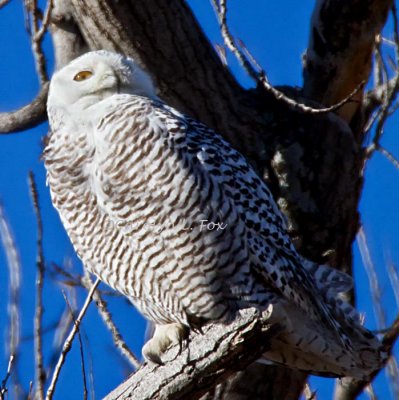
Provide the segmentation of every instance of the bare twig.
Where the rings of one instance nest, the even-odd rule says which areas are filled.
[[[369,280],[374,310],[377,320],[377,325],[380,330],[387,326],[387,321],[385,313],[382,306],[382,294],[374,263],[373,263],[363,228],[361,227],[358,233],[358,243],[360,252]],[[395,388],[397,382],[399,382],[399,373],[397,365],[394,359],[392,357],[388,362],[388,375],[390,379],[392,388]]]
[[[38,7],[37,0],[24,1],[26,12],[28,17],[31,41],[32,49],[35,60],[37,74],[41,85],[48,81],[48,77],[45,58],[42,46],[42,40],[50,22],[51,12],[53,8],[53,0],[48,0],[46,10],[40,28],[39,25],[39,20],[41,17],[41,13]]]
[[[8,391],[7,387],[7,383],[9,378],[10,377],[14,359],[14,355],[10,355],[8,365],[6,374],[4,378],[1,383],[0,390],[0,400],[4,400],[5,397],[4,396],[7,391]]]
[[[383,343],[390,351],[395,343],[399,336],[399,314],[389,330],[384,336],[383,341]]]
[[[396,59],[396,67],[395,76],[388,82],[388,75],[386,67],[383,68],[383,74],[385,82],[383,96],[382,95],[383,101],[379,111],[375,130],[375,134],[371,144],[367,148],[365,152],[365,160],[369,159],[376,150],[380,150],[381,148],[380,142],[384,132],[385,121],[392,115],[391,111],[391,107],[396,97],[399,90],[399,26],[395,3],[392,7],[392,12],[394,24],[394,35]],[[367,126],[371,127],[370,122]]]
[[[298,102],[287,96],[282,92],[275,88],[268,82],[265,71],[258,64],[250,53],[246,46],[240,46],[243,50],[240,49],[235,40],[228,27],[227,20],[227,0],[212,0],[213,6],[219,21],[222,36],[226,45],[235,56],[247,73],[254,81],[262,86],[265,90],[273,95],[277,101],[282,101],[294,110],[310,114],[322,114],[335,111],[337,110],[350,101],[365,85],[365,81],[363,81],[347,96],[339,102],[329,107],[317,108],[311,107],[305,104]]]
[[[10,0],[0,0],[0,8],[1,8],[10,2],[8,1]]]
[[[396,302],[398,308],[399,310],[399,274],[396,266],[393,262],[389,262],[388,265],[388,275],[390,279]]]
[[[43,305],[43,285],[45,268],[44,263],[43,249],[42,240],[43,236],[42,221],[38,196],[37,189],[33,173],[31,170],[29,173],[29,182],[30,192],[37,223],[37,252],[36,265],[37,269],[36,282],[36,300],[34,324],[35,364],[35,379],[36,391],[35,396],[39,398],[39,400],[44,398],[44,391],[45,375],[43,363],[43,357],[42,342],[43,336],[42,327]]]
[[[16,132],[31,128],[45,121],[46,119],[46,101],[48,93],[49,84],[47,83],[42,86],[37,97],[29,104],[15,111],[7,112],[0,112],[0,134],[4,134]]]
[[[8,326],[6,342],[6,350],[15,366],[19,357],[21,316],[20,301],[21,279],[22,271],[20,258],[9,224],[7,220],[2,206],[0,204],[0,234],[2,245],[6,254],[8,271],[9,271],[9,287],[8,314]],[[16,391],[19,386],[16,375],[16,374],[13,375]]]
[[[87,336],[85,334],[85,339],[87,344],[86,347],[88,350],[88,354],[89,368],[88,370],[89,380],[90,398],[94,400],[96,398],[95,393],[95,386],[94,381],[95,381],[94,377],[93,362],[92,352],[90,347],[90,343],[88,340]]]
[[[53,1],[55,0],[48,0],[47,5],[42,22],[41,26],[40,27],[36,32],[34,37],[34,41],[35,40],[39,42],[42,41],[44,35],[47,31],[50,23],[51,18],[51,14],[54,6]]]
[[[399,160],[393,156],[391,152],[390,152],[382,146],[378,145],[377,150],[382,154],[398,169],[399,169]]]
[[[65,309],[62,313],[58,321],[56,331],[53,340],[52,352],[48,358],[48,362],[47,369],[50,371],[54,369],[58,361],[59,355],[61,353],[63,345],[67,337],[73,323],[68,307],[65,307]],[[70,288],[69,286],[67,289],[69,293],[69,304],[73,303],[73,305],[76,309],[76,287]]]
[[[377,398],[375,394],[374,390],[371,384],[370,384],[366,386],[365,390],[368,395],[370,399],[371,400],[377,400]]]
[[[376,272],[375,266],[372,260],[368,246],[365,234],[363,227],[361,227],[358,233],[357,240],[362,260],[367,273],[369,282],[372,299],[372,303],[374,308],[374,312],[377,320],[377,325],[379,329],[380,329],[386,326],[386,318],[385,313],[382,307],[381,294],[381,290]]]
[[[304,392],[305,400],[317,400],[317,398],[316,391],[312,391],[310,386],[309,383],[306,383],[304,388]]]
[[[95,291],[100,281],[98,277],[90,290],[88,294],[85,302],[80,312],[68,337],[65,342],[57,364],[52,376],[51,382],[47,391],[46,396],[46,400],[51,400],[53,396],[54,392],[61,370],[64,363],[67,355],[71,349],[73,340],[76,334],[79,329],[80,324],[86,312],[91,301]]]
[[[77,332],[78,336],[79,346],[81,361],[82,370],[83,386],[83,400],[87,400],[87,387],[86,374],[85,361],[83,349],[83,345],[80,330],[79,328]],[[75,325],[76,324],[76,320],[75,320],[73,311],[65,293],[65,291],[62,291],[63,296],[67,305],[68,310],[73,321]]]
[[[114,343],[116,347],[120,352],[135,369],[139,368],[141,364],[137,357],[134,354],[127,345],[123,339],[108,310],[106,302],[102,298],[98,290],[93,297],[96,303],[97,308],[99,313],[102,318],[105,325],[111,333]],[[92,283],[90,278],[87,272],[85,277],[82,281],[83,285],[87,288],[91,287]]]

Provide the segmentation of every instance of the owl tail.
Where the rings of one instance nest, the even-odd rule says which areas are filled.
[[[347,324],[341,324],[344,328],[348,337],[351,341],[351,349],[345,348],[337,338],[336,334],[319,322],[309,319],[308,315],[291,304],[281,301],[273,305],[273,310],[271,314],[271,321],[284,325],[284,331],[270,342],[270,350],[264,354],[264,358],[275,363],[282,364],[295,369],[299,369],[312,374],[324,376],[334,376],[338,377],[347,376],[363,379],[382,366],[387,358],[387,354],[382,347],[381,343],[376,336],[362,326],[351,321]]]

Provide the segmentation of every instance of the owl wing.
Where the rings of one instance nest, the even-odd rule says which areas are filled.
[[[340,325],[336,320],[330,307],[325,304],[321,290],[325,289],[325,294],[334,305],[337,293],[351,288],[352,280],[349,276],[326,266],[320,266],[303,259],[296,251],[287,233],[285,219],[275,202],[271,193],[244,157],[218,135],[203,124],[177,113],[174,109],[162,105],[158,113],[162,114],[166,108],[167,118],[162,117],[168,132],[177,130],[176,125],[184,133],[186,150],[200,161],[200,165],[218,186],[222,187],[226,202],[231,202],[247,228],[246,232],[251,254],[255,259],[254,266],[271,287],[278,290],[284,297],[307,312],[316,319],[321,319],[335,331],[345,346],[350,349],[350,342]],[[343,306],[346,311],[350,310],[351,318],[355,319],[356,312],[350,307]],[[308,273],[312,271],[318,282]]]

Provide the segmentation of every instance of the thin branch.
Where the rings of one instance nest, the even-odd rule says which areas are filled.
[[[244,48],[243,52],[237,45],[235,40],[228,27],[227,20],[227,0],[211,0],[218,18],[222,36],[226,45],[235,56],[248,74],[256,83],[261,85],[265,90],[273,95],[276,100],[282,101],[294,110],[310,114],[323,114],[335,111],[337,110],[347,103],[363,88],[366,82],[362,81],[350,94],[340,101],[332,106],[321,108],[314,108],[298,102],[287,96],[282,92],[275,88],[268,82],[265,71],[261,68],[257,62],[253,63],[254,57],[249,52],[246,46],[240,46]],[[252,66],[254,63],[258,70]]]
[[[399,160],[393,156],[391,152],[379,145],[378,144],[377,150],[382,154],[398,169],[399,169]]]
[[[1,8],[8,4],[9,2],[9,0],[0,0],[0,8]]]
[[[394,294],[396,302],[396,303],[399,310],[399,274],[396,266],[393,262],[389,262],[388,265],[388,274]]]
[[[360,227],[357,238],[358,243],[361,257],[368,276],[369,281],[373,307],[375,315],[377,319],[377,324],[379,330],[386,326],[386,318],[385,313],[382,307],[382,298],[381,289],[379,283],[378,278],[374,264],[371,257],[363,227]]]
[[[21,264],[20,259],[13,236],[2,206],[0,204],[0,235],[3,247],[5,251],[7,260],[7,264],[9,271],[9,293],[8,312],[10,321],[9,336],[7,339],[8,348],[8,352],[15,355],[18,349],[20,341],[20,322],[21,318],[19,313],[20,307],[19,301],[20,297],[21,277]]]
[[[309,383],[306,383],[305,386],[303,394],[304,394],[305,398],[305,400],[317,400],[317,398],[316,391],[312,391],[310,386]]]
[[[137,369],[142,365],[138,359],[130,349],[126,343],[123,339],[117,327],[114,322],[105,302],[98,291],[96,291],[93,297],[94,299],[99,313],[102,318],[105,325],[111,333],[114,343],[116,347],[120,352],[135,369]],[[91,287],[92,283],[90,278],[87,273],[85,277],[82,280],[83,285],[87,288]]]
[[[77,332],[78,335],[79,347],[81,362],[82,369],[83,387],[83,400],[87,400],[87,389],[86,372],[84,354],[83,349],[83,345],[80,330],[79,328]],[[62,291],[63,296],[67,305],[68,310],[73,321],[75,325],[76,324],[76,320],[75,320],[73,311],[65,293],[65,291]]]
[[[42,40],[50,22],[52,9],[53,9],[53,0],[48,0],[45,14],[40,27],[39,26],[39,20],[41,16],[41,13],[38,7],[37,0],[30,0],[24,2],[24,3],[28,16],[31,41],[31,44],[36,66],[36,70],[38,75],[41,86],[42,86],[48,81],[48,77],[46,65],[46,61],[42,47]]]
[[[14,359],[14,355],[10,355],[8,365],[6,374],[4,378],[1,383],[0,390],[0,400],[4,400],[5,399],[5,395],[8,390],[7,388],[7,384],[9,377],[10,377]]]
[[[35,395],[40,399],[38,400],[44,399],[44,391],[45,375],[43,363],[43,356],[42,343],[43,335],[42,328],[43,306],[43,285],[45,268],[44,264],[43,247],[42,241],[43,239],[43,234],[42,221],[38,196],[37,189],[33,172],[29,171],[29,184],[31,197],[36,218],[37,228],[37,248],[36,265],[37,269],[36,280],[36,301],[34,323],[34,337],[35,359],[35,378],[36,390]]]
[[[384,132],[384,128],[386,121],[391,114],[390,110],[399,90],[399,26],[395,3],[392,5],[392,11],[394,26],[394,40],[396,44],[395,50],[396,56],[396,72],[394,77],[389,82],[387,77],[384,77],[386,81],[383,98],[384,100],[380,109],[375,130],[375,134],[372,143],[367,148],[365,152],[365,160],[369,159],[376,150],[381,150],[380,142]]]
[[[371,400],[378,400],[376,396],[373,388],[371,384],[369,384],[365,389],[365,390],[368,395],[370,399]]]
[[[48,94],[49,84],[45,83],[42,87],[37,97],[29,104],[15,111],[5,112],[0,112],[0,134],[5,134],[17,132],[32,128],[45,121],[47,117],[46,114],[46,102]]]
[[[385,313],[382,306],[382,293],[378,278],[376,271],[375,265],[372,260],[365,233],[362,227],[360,227],[358,235],[358,241],[360,253],[368,276],[372,297],[372,302],[375,314],[377,318],[377,323],[378,329],[382,329],[387,326],[387,321]],[[394,359],[392,358],[388,360],[388,368],[387,372],[393,388],[395,388],[396,384],[399,380],[399,374],[397,365]]]
[[[68,337],[65,342],[57,364],[52,377],[51,382],[47,391],[46,396],[46,400],[51,400],[53,396],[59,376],[67,355],[71,349],[73,340],[76,334],[79,329],[80,324],[86,312],[91,301],[95,291],[100,281],[98,277],[89,292],[86,299],[84,304],[80,312]]]
[[[34,39],[36,41],[41,42],[45,33],[47,32],[51,19],[52,9],[53,11],[54,5],[54,0],[48,0],[47,6],[44,15],[41,26],[37,31],[35,34]]]
[[[53,339],[52,351],[48,358],[48,364],[47,369],[50,371],[54,370],[56,365],[58,361],[59,355],[61,353],[63,345],[67,337],[73,323],[68,307],[65,307],[65,309],[62,313],[56,328],[56,332]],[[69,302],[73,301],[75,307],[76,309],[76,288],[75,287],[71,288],[67,288],[69,295]]]
[[[384,346],[391,351],[395,343],[399,336],[399,315],[398,315],[389,330],[384,336],[382,341]]]
[[[6,341],[6,351],[9,356],[13,358],[13,364],[16,365],[19,357],[21,340],[20,336],[21,318],[20,296],[22,275],[21,261],[19,255],[13,235],[2,206],[0,204],[0,236],[3,248],[6,254],[7,264],[9,274],[8,293],[8,308],[7,306],[8,319],[7,323],[8,325]],[[17,391],[20,386],[15,372],[13,376],[14,383],[14,387]]]

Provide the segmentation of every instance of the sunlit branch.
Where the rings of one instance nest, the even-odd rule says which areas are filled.
[[[134,354],[123,339],[108,310],[106,302],[102,299],[101,295],[97,290],[93,297],[99,313],[107,329],[111,332],[114,343],[116,347],[120,352],[135,369],[139,368],[141,364],[137,357]],[[87,288],[91,287],[92,283],[90,278],[87,272],[85,276],[82,280],[83,285]]]
[[[2,206],[0,204],[0,236],[3,248],[5,252],[7,260],[7,264],[9,275],[8,292],[8,319],[7,324],[8,326],[6,340],[6,350],[13,364],[16,365],[19,357],[20,349],[21,310],[20,297],[22,273],[21,263],[19,255],[13,235]],[[14,386],[16,389],[19,384],[14,373]]]
[[[10,355],[7,369],[6,374],[4,378],[1,383],[0,388],[0,400],[4,400],[5,398],[5,394],[6,394],[8,390],[7,388],[7,384],[9,377],[10,377],[14,359],[14,355]]]
[[[83,387],[83,400],[87,400],[87,387],[86,374],[85,361],[83,349],[83,345],[81,336],[80,329],[78,329],[77,334],[78,335],[79,349],[80,354],[82,371]],[[75,320],[73,311],[66,295],[64,291],[62,293],[64,298],[67,305],[68,310],[72,320],[73,320],[74,324],[76,324],[76,320]]]
[[[34,127],[46,120],[46,103],[48,92],[49,84],[45,83],[42,87],[37,97],[29,104],[15,111],[5,112],[0,112],[0,134],[5,134],[17,132]]]
[[[91,288],[88,294],[84,304],[79,314],[74,323],[74,325],[69,335],[65,341],[63,348],[56,366],[53,374],[51,380],[49,387],[46,394],[46,400],[51,400],[53,396],[60,373],[65,361],[67,355],[71,349],[73,340],[76,334],[79,329],[80,324],[88,308],[93,297],[95,291],[100,282],[98,277],[95,282]]]

